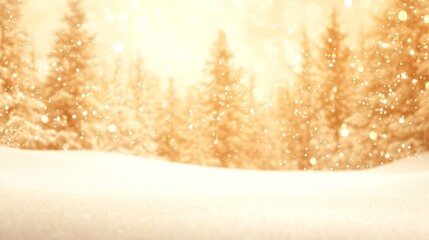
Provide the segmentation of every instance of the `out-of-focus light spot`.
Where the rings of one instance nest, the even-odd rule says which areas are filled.
[[[400,21],[407,21],[408,19],[408,15],[406,11],[403,10],[398,13],[398,17]]]
[[[353,5],[353,1],[351,0],[345,0],[344,2],[344,6],[347,8],[351,8]]]
[[[411,50],[410,53],[410,55],[414,56],[415,55],[415,51],[413,50]]]
[[[114,23],[115,21],[115,19],[113,15],[110,14],[106,16],[106,21],[109,23]]]
[[[429,23],[429,14],[424,16],[424,21],[425,23]]]
[[[123,51],[123,47],[122,43],[118,42],[116,42],[113,47],[113,50],[114,52],[119,54],[120,53]]]
[[[68,144],[64,144],[63,146],[63,150],[67,151],[68,150],[70,149],[70,145]]]
[[[343,137],[347,137],[351,134],[350,133],[347,127],[343,127],[340,132],[341,136]]]
[[[388,153],[387,153],[383,156],[387,159],[391,158],[390,157],[390,154]]]
[[[426,90],[429,90],[429,82],[426,82],[425,86]]]
[[[376,132],[372,131],[369,133],[369,138],[372,140],[377,140],[378,136],[378,134]]]
[[[399,123],[402,124],[405,122],[404,116],[403,118],[402,116],[399,120]]]
[[[127,22],[128,18],[126,15],[121,15],[118,17],[118,21],[121,23],[123,23]]]
[[[49,120],[50,119],[46,116],[44,114],[41,118],[42,123],[47,123]]]
[[[364,67],[360,66],[358,68],[359,73],[360,72],[364,72]]]
[[[117,127],[114,125],[112,124],[108,126],[108,131],[111,133],[115,133],[117,131]]]
[[[296,55],[294,61],[295,59],[295,63],[300,63],[298,62],[302,61],[302,56],[303,55],[300,54]]]
[[[137,0],[133,0],[129,2],[128,7],[129,9],[133,9],[134,10],[140,8],[140,2]]]
[[[317,164],[317,159],[313,157],[313,158],[310,159],[310,163],[313,167],[314,166]]]

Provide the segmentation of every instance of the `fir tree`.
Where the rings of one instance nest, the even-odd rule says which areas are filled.
[[[159,79],[145,69],[142,58],[138,57],[134,63],[133,70],[130,74],[131,78],[128,84],[128,92],[127,104],[132,111],[132,116],[128,116],[133,120],[134,129],[130,132],[132,136],[131,135],[132,152],[138,155],[155,155],[157,151],[156,142],[155,143],[158,112],[161,106],[160,85]]]
[[[259,126],[255,132],[259,135],[258,140],[260,146],[258,146],[260,158],[257,165],[259,169],[273,170],[280,169],[286,169],[295,168],[290,166],[287,160],[280,157],[281,149],[280,151],[279,136],[277,129],[276,110],[274,102],[271,98],[266,98],[262,101],[257,103],[257,107],[255,112],[256,124]]]
[[[159,119],[160,125],[156,131],[157,153],[158,156],[164,157],[172,161],[180,161],[181,157],[182,157],[181,152],[182,148],[181,147],[185,139],[183,133],[184,122],[181,116],[180,101],[176,94],[176,90],[174,86],[174,80],[170,79],[169,81],[167,93],[165,98],[166,100],[162,105],[159,115]]]
[[[115,65],[112,78],[110,82],[104,90],[108,96],[106,100],[107,109],[105,118],[103,122],[105,131],[100,143],[103,150],[124,153],[133,154],[134,148],[133,139],[137,137],[132,135],[140,134],[140,124],[135,120],[134,111],[130,106],[129,101],[130,96],[129,92],[129,87],[127,83],[127,79],[123,71],[120,57],[117,57],[115,61]]]
[[[21,51],[26,47],[19,44],[22,43],[21,35],[22,33],[18,28],[19,21],[21,17],[21,2],[16,0],[0,1],[0,136],[4,137],[5,133],[4,127],[10,119],[10,114],[14,107],[15,103],[14,97],[17,93],[16,84],[16,79],[18,76],[17,70],[22,70],[21,61]]]
[[[350,101],[348,107],[354,110],[352,114],[346,119],[346,123],[350,131],[350,135],[345,142],[344,149],[347,153],[349,168],[358,169],[371,167],[377,165],[381,158],[377,142],[379,137],[372,127],[371,110],[368,95],[370,83],[368,82],[372,75],[369,71],[368,62],[370,47],[368,44],[367,36],[363,33],[359,42],[359,46],[351,61],[354,88],[349,91]]]
[[[338,14],[334,9],[330,16],[330,21],[328,27],[322,37],[322,45],[320,49],[320,56],[322,60],[318,67],[321,75],[321,92],[320,99],[322,103],[321,108],[324,113],[319,113],[326,120],[327,134],[326,139],[332,138],[333,142],[327,142],[326,149],[333,148],[333,152],[327,154],[331,161],[331,167],[335,168],[339,166],[344,159],[342,156],[342,137],[346,137],[347,126],[344,124],[350,113],[348,106],[349,101],[348,96],[352,83],[349,71],[349,62],[350,50],[345,44],[346,35],[341,30]],[[324,124],[318,126],[320,132],[325,127]],[[318,122],[324,122],[320,120]]]
[[[181,150],[181,162],[194,164],[214,166],[219,164],[219,161],[213,157],[213,155],[210,151],[210,145],[207,140],[211,139],[207,137],[207,120],[204,102],[202,100],[205,96],[204,86],[200,84],[197,84],[190,87],[187,91],[186,100],[184,104],[184,125],[186,126],[183,130],[186,137]]]
[[[298,139],[297,144],[302,147],[299,149],[300,169],[307,169],[311,168],[311,158],[315,157],[314,149],[311,140],[314,136],[314,128],[318,125],[315,125],[317,120],[316,117],[316,110],[315,106],[317,98],[316,91],[317,86],[315,83],[314,75],[315,67],[314,59],[312,57],[312,50],[310,44],[310,40],[305,29],[303,31],[301,46],[301,67],[297,77],[298,82],[297,85],[299,98],[297,111],[299,126]]]
[[[429,2],[421,0],[395,0],[388,4],[383,13],[376,20],[377,27],[371,34],[372,46],[369,58],[369,71],[374,73],[374,77],[369,82],[369,90],[368,97],[371,108],[372,129],[380,137],[376,143],[381,155],[388,161],[408,155],[419,150],[423,143],[424,130],[414,123],[416,122],[415,115],[419,107],[419,100],[424,91],[425,84],[428,80],[427,65],[427,54],[429,25],[425,22],[425,18],[429,13]]]
[[[53,66],[47,79],[45,100],[48,107],[48,113],[49,121],[46,126],[58,132],[58,134],[52,147],[54,149],[74,149],[78,148],[93,149],[97,147],[97,140],[99,132],[95,126],[102,118],[103,107],[97,97],[99,98],[100,84],[94,72],[94,37],[86,30],[86,17],[80,0],[68,0],[69,12],[65,15],[64,20],[65,26],[56,33],[56,41],[52,52],[49,56]]]
[[[232,55],[227,45],[227,39],[225,33],[220,31],[217,39],[211,52],[212,59],[209,63],[209,68],[210,80],[207,84],[204,102],[207,119],[207,131],[208,143],[214,157],[219,160],[221,166],[228,167],[240,167],[242,163],[238,153],[242,151],[243,143],[241,137],[244,103],[243,96],[240,92],[241,85],[239,74],[232,68],[231,63]]]
[[[37,149],[44,148],[48,145],[49,133],[42,128],[43,113],[45,109],[44,105],[40,100],[36,90],[38,81],[33,60],[33,53],[29,38],[29,34],[18,26],[21,18],[21,7],[22,1],[16,0],[6,0],[0,2],[0,143],[9,146],[30,149]]]
[[[279,164],[285,168],[290,169],[294,169],[299,168],[299,164],[301,155],[299,139],[300,130],[299,128],[300,120],[297,114],[297,110],[298,105],[294,98],[293,89],[289,86],[282,85],[278,87],[276,103],[276,127],[279,140],[279,145],[278,147],[280,152],[279,155],[281,163]]]
[[[266,136],[266,129],[263,125],[263,117],[262,108],[256,99],[255,94],[255,80],[252,76],[249,80],[249,84],[241,88],[244,101],[241,133],[242,145],[242,151],[238,153],[243,163],[243,168],[266,168],[264,156],[264,143]]]
[[[413,123],[414,124],[418,127],[418,131],[422,132],[422,140],[423,138],[422,145],[422,150],[426,150],[425,151],[429,150],[429,120],[428,122],[429,116],[429,82],[428,82],[422,95],[421,96],[419,103],[419,109],[416,113],[415,120]]]

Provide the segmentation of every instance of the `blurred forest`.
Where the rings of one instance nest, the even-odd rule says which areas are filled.
[[[373,18],[373,28],[365,29],[357,49],[347,45],[347,33],[341,27],[340,14],[334,10],[329,16],[330,22],[319,39],[310,39],[302,28],[300,68],[295,73],[284,76],[285,84],[272,85],[272,99],[259,100],[255,95],[255,79],[244,79],[242,73],[245,69],[240,69],[233,65],[233,54],[229,48],[226,34],[220,31],[211,48],[206,71],[207,77],[181,95],[176,88],[174,79],[162,80],[146,69],[142,58],[133,59],[132,68],[125,73],[119,61],[113,63],[115,70],[109,71],[99,64],[95,52],[95,36],[88,27],[85,10],[80,0],[68,0],[68,9],[55,35],[56,41],[49,56],[50,72],[46,77],[40,78],[35,61],[37,57],[31,39],[31,32],[20,26],[22,0],[0,0],[0,145],[31,150],[90,150],[118,152],[147,157],[153,157],[186,163],[234,168],[281,170],[326,170],[363,169],[379,165],[429,149],[429,0],[392,0],[387,3],[382,14]],[[287,84],[292,77],[296,83],[292,86]]]

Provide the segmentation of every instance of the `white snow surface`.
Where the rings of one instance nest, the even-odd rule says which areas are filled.
[[[0,240],[43,239],[61,240],[166,239],[364,239],[429,239],[429,153],[371,170],[356,172],[266,172],[220,169],[185,165],[114,154],[91,152],[37,152],[0,148]]]

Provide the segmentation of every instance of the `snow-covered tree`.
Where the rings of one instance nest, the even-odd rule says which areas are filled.
[[[423,133],[422,134],[421,138],[423,139],[422,144],[423,151],[424,150],[429,150],[429,100],[428,102],[429,96],[429,82],[428,82],[422,95],[421,96],[419,103],[419,109],[416,113],[414,122],[413,122],[417,127],[419,132]]]
[[[343,138],[348,136],[348,128],[345,124],[345,120],[350,114],[350,110],[348,107],[349,100],[348,96],[352,85],[352,80],[350,76],[349,65],[349,61],[350,51],[348,47],[345,43],[346,36],[341,30],[341,25],[339,21],[339,16],[336,10],[333,10],[330,16],[330,21],[325,31],[322,36],[322,44],[320,50],[320,57],[321,61],[318,65],[320,76],[320,96],[321,106],[319,115],[323,116],[326,121],[319,120],[320,123],[318,127],[319,135],[324,131],[327,135],[322,136],[326,139],[332,138],[332,142],[327,142],[326,149],[334,147],[334,152],[327,152],[327,157],[331,162],[331,167],[335,168],[343,164],[344,159],[342,149],[342,144]]]
[[[274,120],[270,111],[268,111],[263,104],[257,100],[255,95],[256,87],[255,77],[248,78],[249,84],[244,84],[241,89],[244,101],[241,132],[242,146],[242,151],[238,153],[242,162],[242,168],[263,169],[272,169],[279,166],[272,162],[275,160],[274,154],[274,149],[272,143],[272,138],[275,129],[269,124],[274,121]]]
[[[371,128],[379,137],[377,143],[381,155],[388,161],[408,155],[419,150],[423,141],[424,129],[414,125],[415,119],[419,106],[419,100],[422,95],[425,85],[429,78],[427,52],[429,37],[429,26],[425,20],[429,14],[429,2],[422,0],[394,0],[387,5],[383,12],[376,19],[376,25],[371,35],[372,45],[369,60],[369,66],[373,76],[369,81],[369,90],[368,97],[371,108]]]
[[[302,155],[300,150],[302,150],[301,145],[298,138],[300,133],[299,124],[300,126],[300,120],[296,110],[298,106],[297,101],[296,103],[293,89],[289,86],[284,84],[279,86],[277,91],[275,113],[276,111],[276,131],[278,136],[279,142],[278,144],[280,161],[281,161],[284,168],[293,169],[299,168],[299,164],[301,160]]]
[[[20,28],[19,24],[21,17],[21,7],[22,1],[16,0],[4,0],[0,2],[0,143],[8,146],[31,149],[35,149],[44,148],[48,145],[49,133],[41,127],[45,106],[40,100],[36,88],[39,80],[36,74],[36,70],[32,60],[33,56],[33,51],[30,42],[28,32]]]
[[[156,136],[156,129],[158,126],[157,120],[159,112],[158,112],[161,106],[161,94],[160,81],[157,76],[153,75],[145,68],[142,57],[138,57],[134,62],[133,71],[130,75],[131,77],[128,86],[128,95],[127,104],[133,113],[133,116],[128,116],[137,124],[132,131],[132,140],[133,150],[132,152],[138,155],[156,154],[156,144],[155,140]]]
[[[181,162],[202,165],[218,165],[219,161],[213,157],[213,155],[210,151],[210,144],[208,144],[209,138],[207,137],[206,126],[208,120],[204,108],[204,102],[202,101],[205,92],[203,86],[200,84],[195,84],[188,88],[185,99],[183,112],[184,120],[186,126],[183,130],[186,138],[181,149]]]
[[[316,155],[312,140],[315,135],[315,127],[317,127],[317,117],[316,113],[318,108],[314,105],[317,104],[317,85],[315,81],[315,68],[316,66],[312,54],[312,50],[310,40],[305,29],[303,31],[301,45],[301,50],[300,57],[301,55],[300,69],[297,75],[297,90],[298,94],[296,102],[297,105],[296,114],[298,118],[299,126],[299,130],[297,134],[297,144],[301,147],[299,150],[299,157],[300,161],[299,164],[301,169],[308,169],[315,165],[316,163],[314,159]]]
[[[107,151],[112,151],[131,154],[141,156],[153,156],[157,154],[156,137],[156,133],[158,125],[158,117],[161,106],[161,92],[158,78],[147,71],[141,57],[136,58],[132,63],[130,71],[126,73],[123,68],[123,63],[119,55],[116,59],[112,77],[104,90],[107,94],[106,100],[107,112],[103,123],[104,135],[101,142],[102,148]]]
[[[256,166],[260,169],[272,170],[283,169],[292,169],[297,167],[295,165],[291,165],[289,161],[280,157],[281,152],[281,148],[279,139],[279,135],[277,129],[276,108],[273,99],[269,98],[266,98],[261,101],[256,101],[255,120],[256,129],[255,132],[257,136],[258,134],[257,144],[259,144],[258,149],[258,153],[260,157]]]
[[[55,33],[56,39],[52,53],[49,55],[52,67],[48,76],[45,88],[45,99],[48,110],[48,121],[46,125],[58,133],[51,148],[56,149],[93,149],[97,147],[97,138],[100,133],[96,126],[99,121],[103,118],[103,107],[98,98],[100,95],[100,79],[98,79],[94,71],[94,37],[88,31],[86,27],[86,15],[82,6],[82,1],[78,0],[68,0],[68,11],[65,15],[64,20],[65,26]]]
[[[184,134],[186,126],[185,125],[186,122],[184,118],[181,103],[179,98],[178,98],[173,79],[170,79],[162,107],[159,111],[158,117],[160,126],[156,130],[157,155],[168,159],[172,161],[181,161],[183,154],[182,155],[183,146],[186,140]]]
[[[206,136],[209,138],[208,143],[213,154],[214,158],[218,159],[221,166],[228,167],[240,167],[242,163],[238,153],[243,151],[243,141],[241,133],[243,125],[244,104],[244,100],[240,90],[242,87],[238,72],[231,65],[232,54],[227,44],[226,34],[221,30],[217,39],[215,42],[211,52],[211,59],[208,65],[209,69],[210,81],[207,82],[205,90],[205,99],[203,99],[205,108],[204,110],[207,117]]]
[[[129,90],[127,78],[123,70],[120,57],[118,56],[115,60],[115,66],[113,72],[113,76],[109,82],[103,89],[107,96],[105,104],[107,106],[105,118],[103,122],[103,136],[100,140],[100,147],[102,150],[116,152],[131,154],[133,153],[133,138],[136,138],[135,134],[140,134],[139,129],[140,125],[134,118],[134,114],[128,103],[130,96],[128,92]]]
[[[373,75],[368,70],[367,62],[369,45],[368,47],[365,34],[361,34],[358,47],[353,53],[350,60],[352,79],[353,79],[354,87],[348,91],[349,97],[349,102],[348,107],[354,111],[352,112],[345,121],[345,123],[348,127],[349,135],[343,142],[343,149],[347,154],[348,160],[346,168],[349,169],[356,169],[367,168],[376,165],[380,156],[377,148],[376,141],[379,136],[376,136],[371,126],[370,112],[371,108],[368,102],[367,91],[368,93],[368,80]]]

